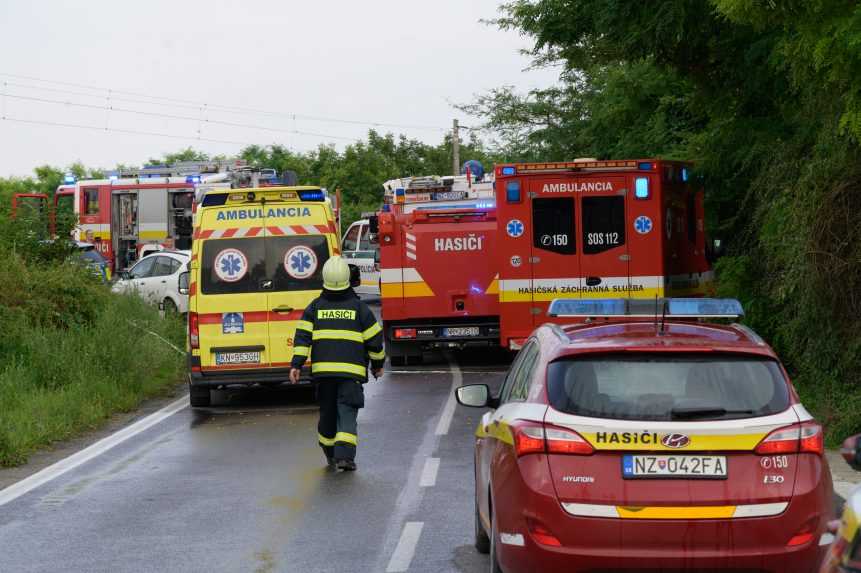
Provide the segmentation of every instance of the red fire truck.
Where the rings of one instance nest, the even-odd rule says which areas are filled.
[[[497,272],[494,254],[497,232],[497,223],[492,181],[473,182],[472,175],[451,177],[423,177],[390,181],[385,184],[387,204],[378,216],[377,228],[380,253],[380,278],[383,323],[388,353],[394,366],[420,362],[423,350],[431,348],[499,345],[498,295],[494,278]]]
[[[57,211],[73,214],[79,222],[73,233],[73,239],[95,244],[96,248],[110,263],[114,272],[126,269],[139,258],[142,249],[165,246],[182,250],[190,249],[193,229],[192,211],[196,187],[207,179],[245,166],[241,159],[211,162],[183,162],[168,166],[159,166],[112,172],[105,179],[76,181],[70,177],[56,190],[55,201]]]
[[[548,303],[553,299],[594,297],[607,298],[630,297],[641,298],[702,296],[712,288],[713,276],[707,256],[703,222],[703,192],[689,177],[690,164],[659,160],[601,161],[588,159],[557,163],[504,164],[495,166],[498,230],[496,245],[502,345],[515,350],[537,325],[555,321],[547,316]]]

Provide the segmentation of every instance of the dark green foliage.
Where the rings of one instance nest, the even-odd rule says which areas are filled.
[[[504,5],[497,24],[532,37],[536,63],[562,65],[559,85],[521,95],[512,88],[500,88],[463,107],[503,137],[500,147],[518,158],[549,160],[588,156],[611,158],[656,156],[694,160],[705,188],[709,232],[727,242],[730,254],[717,265],[722,293],[742,299],[748,312],[747,321],[770,341],[786,363],[806,404],[827,424],[831,443],[861,428],[859,373],[861,369],[861,227],[858,223],[861,186],[861,7],[855,2],[835,0],[768,2],[753,0],[661,0],[647,3],[615,0],[517,0]]]

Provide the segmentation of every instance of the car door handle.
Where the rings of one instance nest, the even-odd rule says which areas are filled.
[[[288,313],[293,311],[294,309],[293,307],[285,306],[279,306],[272,309],[272,312],[281,313]]]

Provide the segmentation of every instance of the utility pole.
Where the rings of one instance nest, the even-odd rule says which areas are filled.
[[[453,119],[452,139],[453,175],[459,175],[460,167],[459,137],[459,130],[458,119]]]

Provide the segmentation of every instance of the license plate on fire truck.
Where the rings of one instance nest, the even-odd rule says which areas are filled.
[[[260,351],[255,351],[253,352],[222,352],[216,353],[216,365],[254,364],[260,363]]]
[[[723,479],[727,478],[727,463],[726,456],[690,455],[624,455],[622,459],[622,473],[624,479],[650,478]]]
[[[479,327],[451,327],[443,329],[444,336],[449,337],[470,337],[479,336],[480,332]]]

